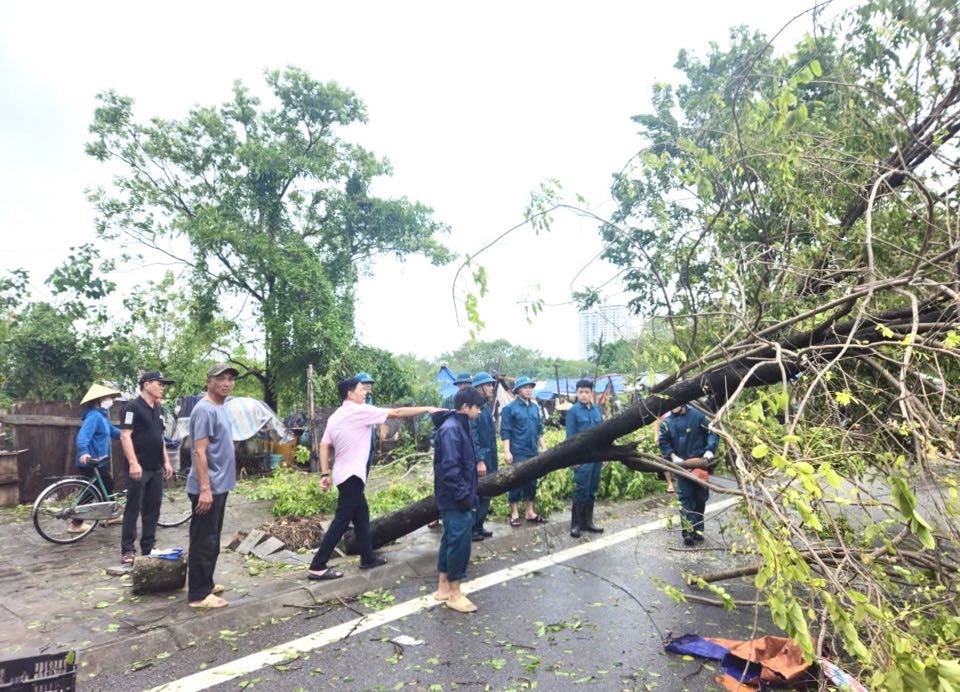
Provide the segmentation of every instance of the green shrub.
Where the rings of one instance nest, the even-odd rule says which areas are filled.
[[[251,499],[274,501],[272,512],[275,516],[309,516],[322,513],[331,513],[335,510],[338,494],[334,486],[327,494],[321,490],[318,477],[295,469],[288,469],[280,467],[270,476],[247,480],[238,485],[238,492]]]
[[[317,475],[293,469],[278,468],[273,475],[244,481],[238,485],[238,492],[251,499],[274,501],[272,512],[275,516],[310,516],[320,514],[332,514],[336,508],[338,493],[335,487],[325,494],[321,489]],[[432,493],[432,483],[431,479],[411,478],[401,482],[391,483],[382,489],[368,494],[371,515],[375,516],[397,510]]]

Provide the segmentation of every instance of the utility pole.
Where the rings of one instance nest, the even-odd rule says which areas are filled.
[[[314,391],[314,372],[312,364],[309,364],[307,368],[307,380],[308,414],[309,420],[308,425],[311,449],[310,464],[311,473],[319,471],[319,442],[317,434],[315,402]]]

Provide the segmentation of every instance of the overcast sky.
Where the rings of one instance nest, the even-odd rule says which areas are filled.
[[[33,273],[36,299],[48,296],[40,282],[67,255],[67,247],[94,240],[93,211],[83,190],[107,182],[105,167],[83,153],[97,92],[111,88],[134,99],[137,117],[182,117],[192,105],[223,103],[235,78],[260,91],[263,71],[296,64],[320,80],[334,80],[354,90],[367,104],[370,124],[351,131],[356,141],[391,160],[396,174],[376,185],[375,194],[420,200],[453,229],[446,243],[461,256],[472,253],[521,220],[531,193],[551,177],[559,180],[570,197],[580,192],[600,216],[610,212],[609,181],[641,144],[630,116],[648,110],[651,84],[680,78],[672,66],[680,48],[704,55],[711,40],[726,46],[729,27],[745,23],[771,36],[814,0],[625,2],[389,2],[313,3],[113,2],[64,3],[7,1],[0,4],[0,153],[4,174],[0,194],[0,271],[24,266]],[[560,357],[579,357],[577,311],[570,301],[571,279],[601,248],[594,223],[560,214],[552,234],[536,237],[530,228],[517,231],[478,259],[490,274],[490,294],[481,303],[485,339],[503,338]],[[417,259],[401,263],[386,259],[376,262],[360,284],[356,326],[364,343],[430,358],[463,342],[469,334],[455,319],[451,291],[456,264],[436,269]],[[167,266],[123,266],[115,278],[124,287],[159,276]],[[579,275],[572,287],[601,284],[616,272],[599,261]],[[521,305],[532,298],[545,301],[544,312],[529,324]],[[810,26],[806,17],[792,25],[779,45],[788,46]],[[614,283],[605,295],[610,304],[626,302]]]

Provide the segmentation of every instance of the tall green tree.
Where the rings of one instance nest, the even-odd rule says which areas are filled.
[[[98,228],[105,237],[122,237],[171,255],[190,269],[194,319],[210,321],[236,303],[250,307],[248,328],[258,342],[251,348],[258,362],[237,363],[262,383],[264,401],[275,407],[281,384],[301,377],[308,362],[322,373],[349,345],[353,335],[353,304],[355,284],[372,257],[387,253],[402,258],[417,253],[440,265],[452,257],[436,238],[447,229],[433,218],[430,208],[403,198],[386,200],[369,194],[371,183],[392,171],[388,161],[341,137],[343,129],[366,121],[366,107],[353,92],[334,83],[314,80],[305,71],[294,68],[266,73],[271,99],[269,107],[239,82],[235,82],[232,100],[218,107],[195,107],[182,119],[135,120],[132,99],[110,91],[99,95],[87,151],[96,159],[114,164],[114,185],[89,194],[99,213]],[[185,242],[188,252],[176,252]]]

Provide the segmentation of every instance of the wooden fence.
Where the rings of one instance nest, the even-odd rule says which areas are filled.
[[[0,414],[0,421],[5,427],[13,429],[14,449],[25,450],[17,456],[20,498],[21,503],[32,502],[54,477],[77,475],[75,464],[76,452],[76,435],[81,423],[82,408],[77,404],[61,402],[42,402],[27,401],[16,403],[10,414]],[[124,488],[123,456],[119,441],[114,441],[112,447],[112,469],[117,489]],[[117,425],[120,407],[115,405],[110,412],[112,422]]]
[[[12,430],[14,449],[25,450],[17,455],[17,468],[19,476],[19,502],[32,503],[39,493],[57,477],[76,475],[76,434],[81,424],[82,406],[73,403],[24,401],[16,403],[10,413],[0,412],[0,429]],[[393,450],[400,441],[401,429],[408,436],[415,435],[417,424],[411,419],[389,419],[378,431],[376,452],[378,459]],[[238,466],[254,472],[268,470],[267,461],[271,450],[255,439],[237,443]],[[117,491],[125,488],[126,466],[119,440],[113,441],[111,453],[111,467]],[[322,435],[327,420],[335,408],[323,407],[316,410],[318,434]],[[122,404],[118,402],[110,410],[111,422],[118,426]],[[188,453],[186,449],[181,449],[182,464],[186,465]]]

